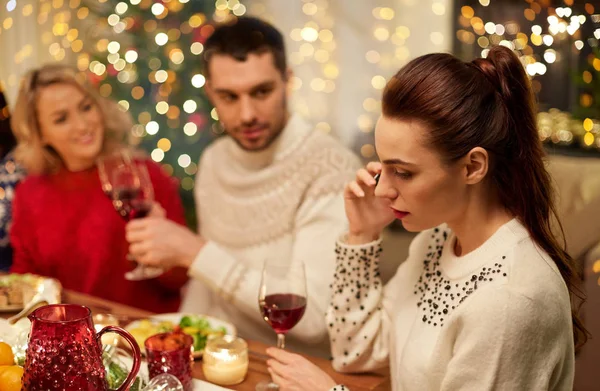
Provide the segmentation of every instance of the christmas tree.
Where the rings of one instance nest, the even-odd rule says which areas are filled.
[[[219,21],[245,13],[245,7],[237,1],[158,0],[102,1],[93,0],[86,4],[95,16],[89,20],[86,34],[93,46],[88,47],[90,77],[102,95],[118,101],[122,108],[129,111],[137,123],[132,130],[133,142],[148,152],[153,160],[162,164],[166,171],[181,179],[181,194],[188,213],[188,223],[193,224],[193,177],[196,172],[198,159],[202,151],[220,132],[215,122],[217,118],[202,90],[205,82],[201,67],[202,45],[214,30],[214,20]]]

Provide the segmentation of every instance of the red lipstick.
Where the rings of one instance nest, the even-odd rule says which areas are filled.
[[[406,217],[406,216],[410,214],[408,212],[400,211],[396,210],[392,208],[392,210],[394,214],[397,219],[401,220]]]

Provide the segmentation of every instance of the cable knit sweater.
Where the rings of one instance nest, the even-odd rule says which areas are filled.
[[[513,391],[572,390],[574,371],[574,352],[569,295],[565,284],[556,266],[546,253],[534,244],[527,231],[516,219],[503,226],[479,248],[461,257],[454,256],[455,235],[445,226],[423,232],[411,243],[408,260],[400,266],[394,277],[384,288],[378,275],[378,256],[381,250],[379,241],[357,247],[338,242],[336,251],[338,256],[332,302],[327,314],[335,368],[344,372],[366,371],[390,365],[393,389],[399,391],[457,390],[466,391],[507,390]]]
[[[208,242],[199,253],[189,271],[192,280],[181,310],[212,315],[234,323],[242,336],[270,344],[275,344],[275,333],[263,320],[259,311],[258,294],[263,264],[267,259],[285,264],[300,260],[305,263],[307,283],[307,308],[303,318],[288,335],[286,343],[292,349],[323,356],[330,355],[324,314],[328,303],[330,278],[335,268],[334,243],[346,226],[342,194],[344,185],[354,174],[359,165],[355,156],[330,137],[313,129],[298,116],[292,116],[282,133],[271,146],[260,152],[243,151],[230,137],[221,138],[205,151],[200,162],[195,189],[199,232]]]

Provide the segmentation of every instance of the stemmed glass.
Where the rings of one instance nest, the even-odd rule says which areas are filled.
[[[143,391],[185,391],[181,383],[175,376],[166,373],[153,377]]]
[[[264,263],[259,293],[259,307],[264,320],[273,328],[277,335],[277,347],[281,349],[285,348],[285,336],[301,319],[304,315],[307,303],[305,269],[302,262],[295,262],[291,264],[281,265],[274,261],[268,261]],[[272,381],[258,383],[255,391],[262,391],[279,390],[278,385]]]
[[[126,150],[120,150],[112,154],[100,157],[97,163],[99,175],[104,193],[110,198],[115,209],[124,220],[128,222],[132,219],[145,217],[150,213],[154,199],[154,192],[148,171],[143,162],[134,160],[130,153]],[[134,281],[155,278],[165,272],[159,268],[144,266],[138,264],[135,269],[126,273],[124,278]],[[129,254],[128,259],[135,261]]]

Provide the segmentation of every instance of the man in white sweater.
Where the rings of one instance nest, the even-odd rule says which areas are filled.
[[[205,44],[206,92],[215,106],[221,123],[228,136],[217,140],[202,155],[196,180],[195,192],[198,220],[198,235],[165,219],[152,217],[133,221],[127,226],[127,237],[131,244],[130,250],[139,263],[164,267],[183,266],[189,268],[190,284],[181,311],[211,315],[234,323],[242,336],[271,344],[275,343],[275,333],[263,320],[259,311],[258,294],[263,264],[267,260],[287,264],[299,260],[305,263],[307,284],[307,308],[303,318],[288,335],[287,344],[294,350],[325,356],[330,355],[324,314],[328,305],[329,287],[335,266],[334,249],[335,239],[346,226],[342,194],[345,182],[352,178],[359,162],[354,155],[329,136],[315,130],[298,116],[290,114],[287,108],[287,97],[291,71],[287,68],[282,35],[272,26],[255,18],[239,18],[237,23],[218,27]]]

